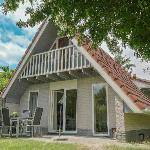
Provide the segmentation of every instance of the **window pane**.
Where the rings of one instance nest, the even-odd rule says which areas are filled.
[[[94,92],[94,132],[97,133],[106,134],[108,132],[107,123],[107,105],[106,94],[106,90],[105,86],[98,84],[96,85],[94,85],[93,94]]]
[[[33,116],[33,114],[37,106],[37,104],[38,92],[31,92],[30,95],[29,108],[31,116]]]
[[[54,124],[53,129],[58,131],[60,127],[61,130],[63,130],[63,110],[64,96],[64,90],[62,89],[59,90],[53,91],[54,95],[53,94],[54,98],[54,117],[53,115],[54,119],[53,117],[54,121]]]
[[[69,131],[75,131],[76,129],[76,106],[77,94],[77,90],[75,89],[71,90],[67,90],[66,93],[66,130]]]

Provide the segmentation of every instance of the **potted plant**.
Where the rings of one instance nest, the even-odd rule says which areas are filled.
[[[18,117],[18,113],[17,112],[13,112],[10,116],[11,118],[15,118]]]

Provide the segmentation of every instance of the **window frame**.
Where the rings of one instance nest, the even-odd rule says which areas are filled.
[[[39,105],[39,90],[31,90],[30,92],[29,90],[28,101],[28,109],[27,107],[28,111],[30,107],[30,99],[31,93],[38,93],[37,102],[37,108]]]
[[[106,83],[94,83],[96,84],[92,84],[92,130],[93,136],[110,136],[110,132],[109,121],[109,110],[108,95],[108,84]],[[95,120],[95,114],[94,110],[95,112],[94,107],[94,103],[95,105],[94,100],[94,86],[97,85],[101,85],[105,87],[106,89],[106,97],[107,111],[107,124],[108,132],[106,134],[100,133],[95,133],[94,127],[95,125],[94,126]]]

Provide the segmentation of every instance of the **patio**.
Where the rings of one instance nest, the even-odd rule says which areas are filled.
[[[116,145],[121,144],[116,140],[105,137],[91,137],[83,136],[63,135],[59,137],[58,135],[45,135],[41,137],[27,138],[30,140],[40,141],[45,142],[51,143],[66,144],[73,144],[82,145],[87,147],[91,150],[100,150],[104,149],[104,148],[107,144],[108,146],[110,145],[114,145],[114,144]]]
[[[54,144],[71,144],[80,145],[84,147],[86,147],[90,150],[107,150],[105,149],[114,150],[150,150],[150,146],[149,142],[145,143],[126,143],[124,142],[122,143],[114,139],[112,139],[105,137],[87,137],[83,136],[63,135],[60,137],[57,135],[46,135],[42,137],[27,138],[29,139],[27,140],[31,140],[43,142]]]

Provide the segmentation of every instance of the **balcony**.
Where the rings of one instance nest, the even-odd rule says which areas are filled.
[[[62,76],[62,73],[66,73],[69,74],[68,77],[72,75],[72,77],[75,76],[79,77],[80,76],[76,74],[79,74],[83,76],[83,74],[92,74],[91,72],[87,72],[88,67],[89,68],[91,69],[92,67],[89,61],[77,50],[75,46],[72,45],[65,47],[48,51],[46,52],[40,53],[33,55],[32,56],[26,65],[24,69],[21,74],[20,79],[22,79],[27,78],[27,79],[35,77],[36,79],[41,76],[47,77],[47,78],[51,76],[52,75],[58,76]]]

